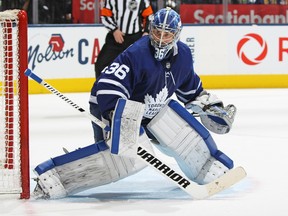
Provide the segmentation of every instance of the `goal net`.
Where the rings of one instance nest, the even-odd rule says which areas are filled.
[[[27,15],[25,11],[21,10],[7,10],[0,13],[0,194],[19,194],[19,197],[27,199],[30,197],[29,171],[28,126],[28,82],[27,77],[23,74],[27,66]]]

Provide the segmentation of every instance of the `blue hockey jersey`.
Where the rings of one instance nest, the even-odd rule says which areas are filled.
[[[102,71],[101,75],[95,83],[91,91],[90,103],[98,104],[103,117],[107,118],[110,111],[114,109],[118,98],[122,98],[145,103],[145,110],[144,117],[150,119],[154,117],[160,110],[171,96],[175,93],[178,99],[185,104],[190,101],[195,99],[203,89],[201,81],[198,75],[194,72],[193,63],[191,52],[188,46],[179,40],[168,58],[158,62],[154,57],[154,48],[150,43],[149,36],[144,36],[128,48],[115,59],[113,63]]]

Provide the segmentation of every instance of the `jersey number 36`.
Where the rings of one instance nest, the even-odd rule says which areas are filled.
[[[163,49],[161,49],[155,48],[155,54],[154,54],[156,59],[163,59],[163,57],[165,53],[167,50]]]
[[[113,74],[118,78],[122,80],[126,77],[127,73],[129,73],[130,70],[129,67],[123,64],[121,65],[118,63],[115,62],[111,64],[109,68],[108,68],[103,72],[106,74]]]

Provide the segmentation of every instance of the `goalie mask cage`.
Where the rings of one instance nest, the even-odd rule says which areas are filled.
[[[0,13],[0,196],[4,194],[15,194],[21,198],[28,199],[30,195],[29,162],[29,153],[28,112],[28,78],[23,74],[28,66],[27,55],[27,15],[25,11],[21,10],[7,10]]]

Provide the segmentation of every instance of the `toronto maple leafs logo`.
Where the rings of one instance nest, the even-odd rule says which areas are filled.
[[[145,108],[144,117],[149,118],[151,118],[150,119],[154,117],[166,103],[168,96],[168,90],[166,86],[157,94],[155,99],[150,95],[149,94],[145,95],[144,102],[145,100]]]

